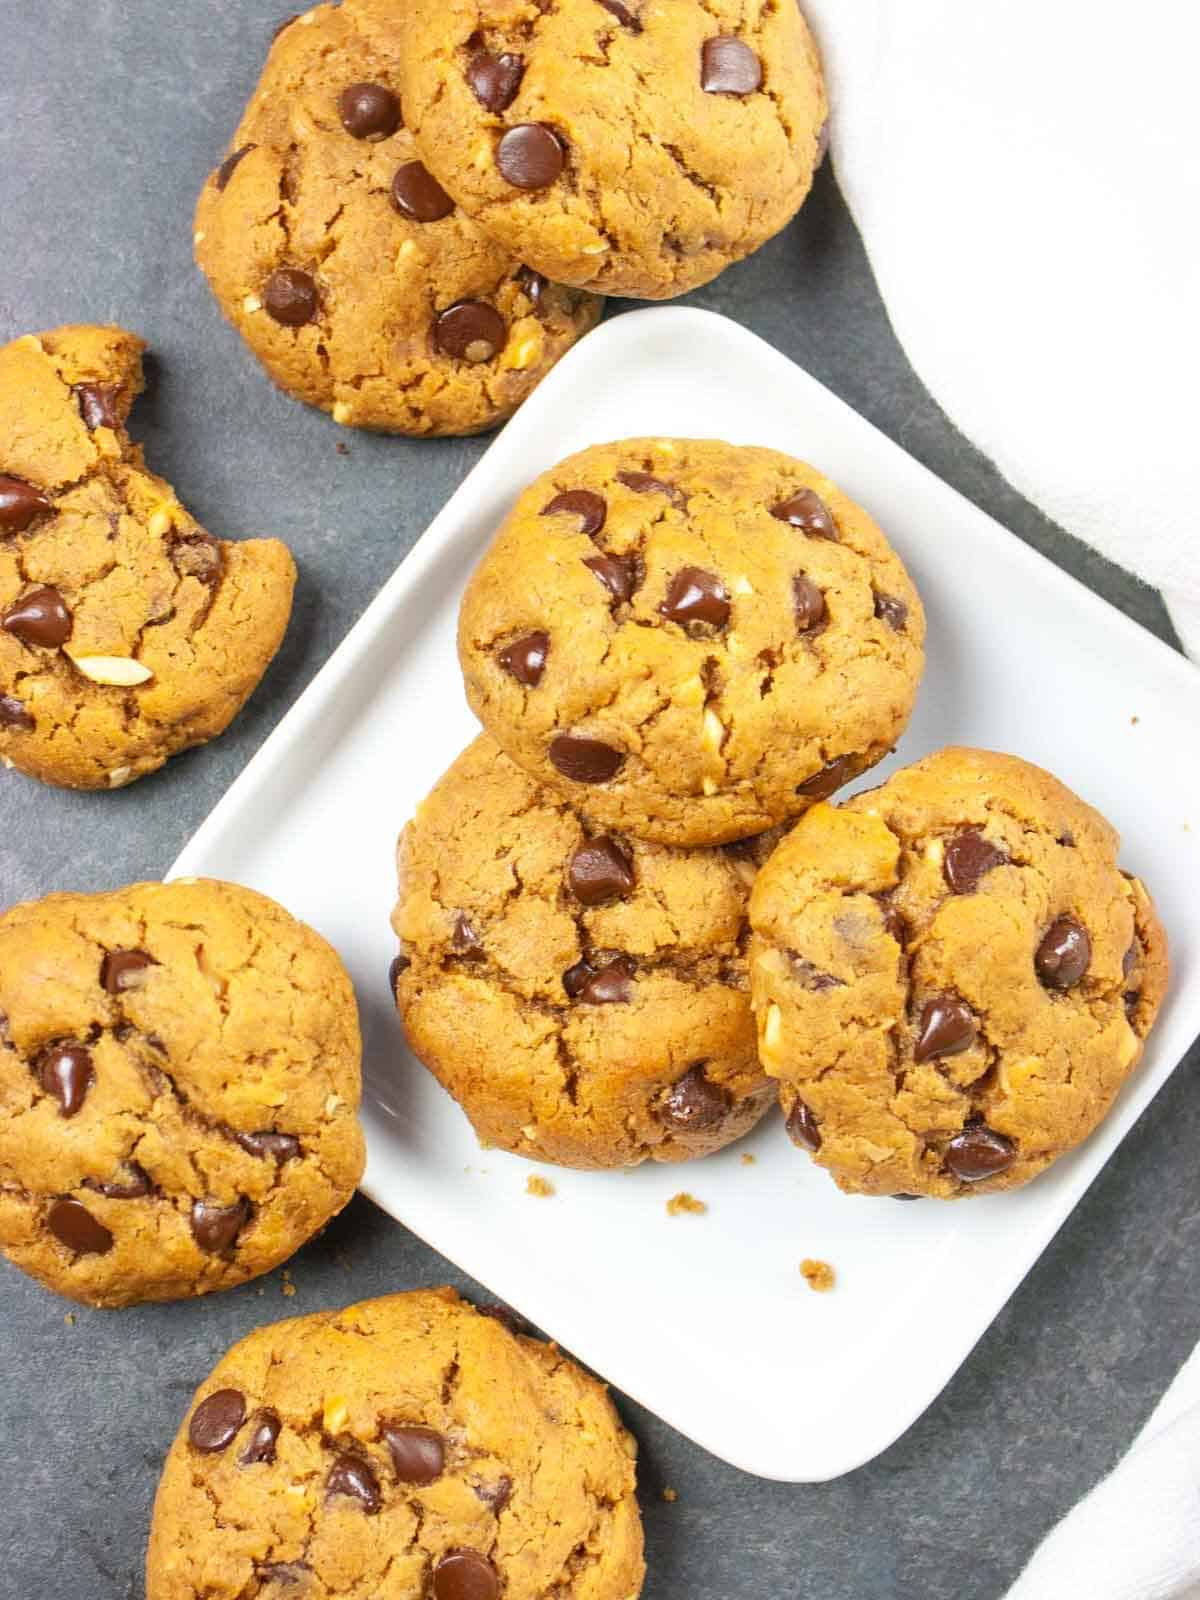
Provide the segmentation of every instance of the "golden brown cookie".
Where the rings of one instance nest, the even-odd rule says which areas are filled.
[[[0,1248],[15,1264],[60,1294],[99,1307],[184,1297],[231,1286],[278,1266],[349,1201],[364,1165],[364,1144],[356,1119],[360,1090],[360,1041],[353,990],[337,955],[319,936],[262,895],[230,884],[186,879],[168,884],[145,883],[103,894],[56,894],[0,915]]]
[[[220,735],[248,699],[281,643],[290,613],[296,568],[286,547],[273,539],[229,543],[210,536],[181,506],[169,485],[146,470],[140,448],[129,439],[125,419],[142,386],[141,339],[118,328],[77,326],[19,338],[0,349],[0,760],[46,782],[73,788],[118,788],[160,767],[171,755]]]
[[[202,192],[196,212],[196,255],[223,310],[281,388],[351,426],[422,435],[472,433],[492,426],[512,413],[565,351],[599,319],[600,301],[547,282],[465,216],[423,166],[403,118],[396,59],[411,12],[406,0],[347,0],[306,11],[280,33],[227,155]]]
[[[636,439],[587,449],[545,474],[523,493],[469,584],[460,613],[459,651],[471,707],[508,755],[542,783],[573,799],[597,822],[674,845],[712,844],[754,834],[799,813],[884,757],[907,723],[923,666],[924,614],[908,574],[871,518],[816,469],[775,451],[709,441]]]
[[[706,1155],[748,1132],[775,1098],[756,1058],[744,952],[748,887],[770,840],[722,849],[680,852],[597,826],[572,804],[537,786],[484,735],[463,753],[422,804],[399,843],[400,897],[393,921],[403,948],[393,976],[398,1003],[412,1048],[464,1108],[483,1144],[566,1166],[604,1168]]]
[[[817,49],[796,4],[765,0],[712,0],[701,6],[675,0],[580,0],[552,7],[537,0],[411,0],[402,48],[405,113],[427,164],[448,191],[504,245],[553,279],[602,292],[662,299],[693,289],[760,246],[788,222],[804,200],[821,156],[827,109]]]
[[[166,1460],[155,1506],[147,1563],[147,1600],[329,1600],[350,1595],[402,1600],[637,1600],[643,1582],[642,1533],[635,1493],[635,1443],[622,1427],[604,1388],[553,1347],[515,1334],[447,1289],[404,1293],[259,1329],[233,1347],[202,1386]]]
[[[1166,988],[1168,969],[1165,935],[1144,886],[1117,866],[1118,836],[1108,823],[1049,773],[1011,756],[953,747],[925,758],[841,807],[814,806],[784,841],[759,876],[752,897],[752,978],[763,1065],[779,1081],[789,1134],[851,1192],[949,1197],[1021,1186],[1089,1135],[1103,1118],[1140,1057]]]

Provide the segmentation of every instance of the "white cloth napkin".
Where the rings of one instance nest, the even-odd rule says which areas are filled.
[[[801,0],[821,43],[830,80],[832,151],[837,179],[859,226],[895,330],[915,368],[946,412],[1015,486],[1053,519],[1162,591],[1185,648],[1200,660],[1200,403],[1200,90],[1200,8],[1188,0],[983,0]]]

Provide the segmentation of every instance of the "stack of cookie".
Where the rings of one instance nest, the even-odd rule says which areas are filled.
[[[924,615],[915,586],[875,522],[816,469],[774,451],[692,440],[636,439],[583,451],[539,478],[520,497],[466,590],[458,644],[469,702],[487,729],[447,772],[401,836],[393,990],[413,1049],[466,1110],[482,1142],[537,1160],[598,1169],[707,1155],[749,1131],[779,1094],[790,1136],[853,1192],[956,1197],[1025,1183],[1096,1127],[1139,1057],[1166,985],[1165,939],[1145,889],[1118,868],[1115,831],[1051,776],[1011,757],[954,749],[929,758],[838,809],[829,796],[887,755],[908,722],[923,667]]]

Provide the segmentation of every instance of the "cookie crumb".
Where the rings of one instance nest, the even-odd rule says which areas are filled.
[[[1140,721],[1140,717],[1136,715],[1132,715],[1130,719],[1131,725],[1138,725]]]
[[[823,1293],[830,1291],[835,1286],[836,1278],[834,1268],[824,1261],[806,1258],[801,1262],[800,1271],[808,1285],[814,1292]]]
[[[669,1503],[675,1503],[678,1499],[678,1494],[677,1490],[670,1486],[665,1486],[662,1491],[662,1499]]]
[[[290,1279],[290,1272],[285,1268],[282,1277],[281,1289],[284,1296],[289,1298],[294,1297],[297,1291],[295,1285]]]
[[[537,1197],[552,1197],[556,1192],[554,1185],[538,1174],[533,1174],[527,1179],[526,1188],[526,1194]]]
[[[63,1321],[68,1326],[74,1326],[76,1322],[76,1317],[75,1313],[69,1311],[64,1314]]]
[[[741,1159],[742,1166],[750,1166],[756,1164],[756,1155],[747,1152],[742,1154]]]
[[[674,1216],[681,1214],[705,1214],[708,1209],[707,1204],[684,1190],[671,1197],[666,1204],[666,1209],[669,1215]]]
[[[350,456],[350,449],[344,442],[338,441],[335,445],[336,453],[342,456]]]

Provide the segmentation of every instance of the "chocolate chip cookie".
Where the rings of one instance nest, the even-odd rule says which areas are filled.
[[[675,851],[596,824],[570,802],[539,787],[485,735],[474,742],[436,786],[400,839],[400,900],[393,920],[403,948],[392,978],[411,1046],[467,1112],[483,1144],[573,1167],[608,1168],[706,1155],[748,1132],[775,1098],[757,1060],[744,954],[748,887],[771,839],[714,850]]]
[[[0,349],[0,760],[56,786],[91,789],[120,787],[160,767],[171,755],[221,734],[248,699],[281,642],[289,618],[296,571],[288,550],[274,539],[232,543],[212,537],[182,507],[169,485],[149,472],[126,430],[127,414],[142,386],[142,340],[118,328],[77,326],[19,338]]]
[[[769,0],[712,0],[704,5],[681,5],[672,0],[581,0],[558,6],[523,0],[410,0],[402,47],[405,115],[428,167],[449,193],[506,247],[555,280],[608,293],[663,299],[693,289],[757,248],[787,223],[807,195],[822,148],[827,106],[817,51],[798,7]]]
[[[460,614],[459,651],[471,706],[508,755],[539,781],[581,805],[595,822],[674,845],[713,844],[756,833],[806,809],[885,756],[909,719],[923,665],[924,615],[909,575],[871,518],[816,469],[775,451],[709,441],[636,439],[587,449],[545,474],[523,493],[468,586]]]
[[[356,1118],[360,1089],[360,1042],[352,985],[332,948],[275,903],[249,890],[213,881],[182,880],[93,895],[56,894],[0,915],[0,1248],[16,1265],[59,1293],[90,1305],[111,1306],[194,1295],[240,1283],[278,1265],[348,1202],[363,1168],[364,1146]]]
[[[1104,819],[1048,773],[1011,756],[953,747],[926,758],[839,808],[817,805],[805,815],[762,870],[752,894],[752,978],[763,1065],[778,1079],[789,1134],[852,1193],[952,1197],[1021,1186],[1089,1135],[1102,1120],[1140,1057],[1166,988],[1168,969],[1165,935],[1143,884],[1117,866],[1118,835]]]
[[[147,1600],[332,1600],[336,1596],[421,1597],[437,1600],[637,1600],[643,1582],[642,1532],[635,1494],[635,1443],[622,1427],[604,1388],[553,1347],[517,1334],[444,1289],[400,1294],[259,1329],[233,1348],[203,1384],[167,1457],[156,1500],[147,1561]]]
[[[227,155],[203,188],[196,214],[196,255],[224,311],[281,388],[351,426],[421,435],[472,433],[492,426],[511,414],[557,360],[599,318],[599,299],[552,284],[493,239],[461,210],[422,163],[409,131],[398,87],[397,54],[411,13],[401,0],[347,0],[309,10],[281,32]]]

